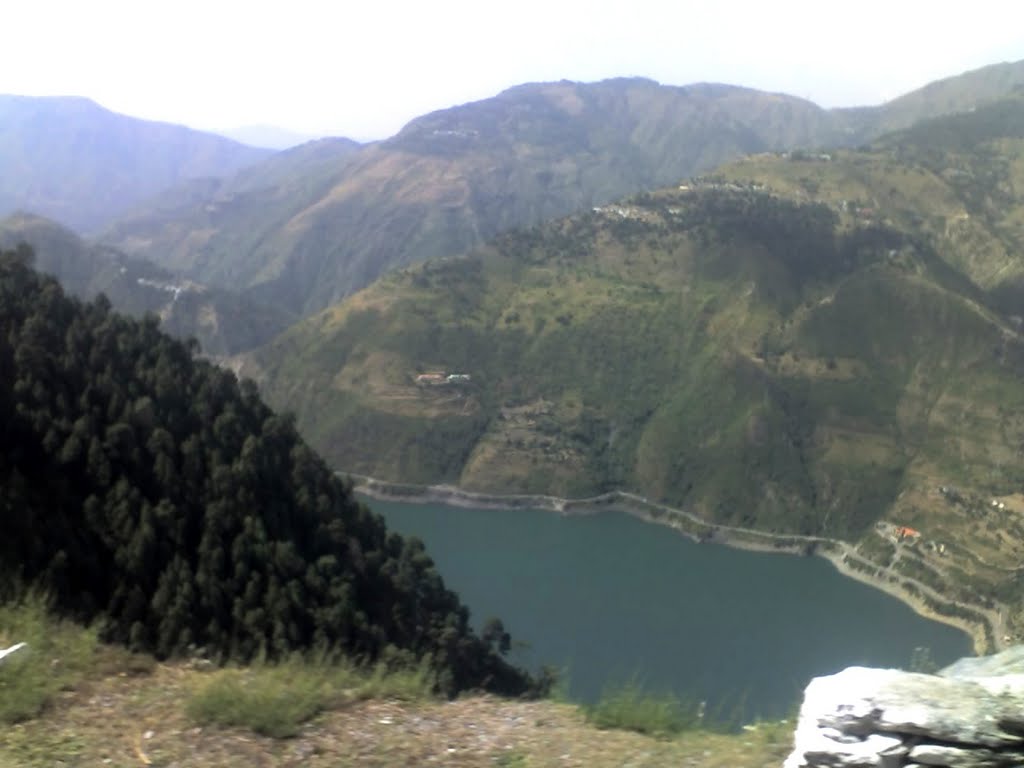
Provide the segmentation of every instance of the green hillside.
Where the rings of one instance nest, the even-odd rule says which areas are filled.
[[[956,274],[948,278],[966,280],[1009,315],[1019,314],[1020,285],[1024,268],[1024,241],[1020,232],[1022,197],[1019,191],[1024,180],[1024,98],[1019,97],[990,104],[967,113],[924,121],[907,130],[882,137],[872,152],[838,153],[827,161],[812,153],[795,153],[789,157],[752,156],[723,169],[723,177],[732,180],[754,178],[795,199],[821,201],[863,222],[880,221],[927,239]]]
[[[229,139],[175,125],[142,120],[111,112],[85,98],[0,95],[0,217],[22,209],[60,221],[80,232],[96,232],[156,193],[189,179],[232,174],[273,154],[267,150],[245,146]]]
[[[180,278],[146,260],[128,257],[112,248],[89,244],[69,230],[50,220],[28,214],[15,214],[0,221],[0,248],[12,249],[23,242],[34,249],[37,268],[58,278],[67,292],[88,300],[103,292],[117,310],[137,316],[153,313],[159,316],[163,330],[181,339],[195,338],[204,352],[211,355],[231,355],[269,341],[294,321],[292,316],[276,307],[265,305],[226,289],[212,288]]]
[[[428,114],[411,122],[396,137],[349,152],[336,152],[330,144],[313,145],[281,155],[235,179],[191,188],[154,206],[142,207],[106,232],[103,239],[200,282],[247,289],[263,301],[278,302],[298,315],[317,311],[363,287],[388,270],[425,259],[462,252],[514,227],[530,226],[645,190],[668,185],[746,154],[802,147],[853,146],[920,119],[972,108],[1010,93],[1022,78],[1024,63],[987,68],[937,83],[877,108],[825,110],[799,98],[725,85],[664,86],[644,79],[619,79],[593,83],[535,83],[512,88],[495,97]]]
[[[387,276],[345,302],[300,323],[246,361],[271,402],[296,410],[303,432],[337,468],[403,483],[453,483],[470,490],[584,496],[619,488],[701,514],[713,522],[866,542],[865,556],[890,569],[893,548],[874,533],[881,518],[927,530],[933,553],[954,551],[939,568],[904,556],[899,567],[939,592],[978,606],[1013,587],[1005,580],[1022,553],[1024,407],[1024,358],[1019,299],[1023,263],[1018,244],[1023,174],[1022,104],[1012,100],[883,138],[872,150],[760,155],[726,166],[717,174],[532,229],[509,233],[467,256],[427,262]],[[469,375],[438,383],[416,377],[434,372]]]
[[[0,508],[5,525],[0,547],[0,599],[7,601],[29,594],[45,595],[58,613],[96,626],[103,638],[163,657],[200,654],[220,661],[282,658],[299,651],[341,654],[359,660],[429,664],[438,690],[451,694],[469,687],[516,693],[526,690],[531,679],[501,659],[509,639],[499,624],[488,624],[490,634],[480,638],[469,626],[469,611],[446,589],[420,542],[389,533],[380,518],[353,498],[349,489],[297,435],[292,421],[264,406],[251,382],[238,383],[233,374],[194,359],[190,347],[160,332],[152,316],[140,323],[110,311],[109,301],[83,303],[65,297],[57,281],[30,270],[31,250],[0,251]]]
[[[897,493],[909,464],[929,458],[957,484],[988,472],[989,434],[959,436],[933,409],[939,399],[982,388],[1011,394],[998,405],[1010,413],[1018,399],[1017,336],[925,242],[883,224],[861,224],[822,205],[795,202],[764,191],[712,183],[648,196],[536,230],[504,236],[495,246],[466,258],[436,262],[391,275],[351,300],[297,326],[256,355],[270,400],[296,409],[304,432],[339,468],[394,480],[457,483],[472,489],[579,496],[619,487],[700,510],[718,521],[806,533],[847,536],[861,533]],[[415,383],[416,375],[434,370],[470,374],[471,381],[432,386]],[[1000,416],[979,403],[965,408],[991,428]],[[1014,452],[1013,434],[995,435],[1009,458]],[[977,451],[976,464],[964,463],[964,443]],[[1021,479],[1010,465],[1001,480],[1009,485]]]

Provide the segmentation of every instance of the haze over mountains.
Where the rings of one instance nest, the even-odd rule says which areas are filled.
[[[36,268],[59,277],[66,291],[80,298],[92,299],[102,292],[120,311],[139,317],[147,313],[157,314],[164,330],[181,339],[195,337],[204,353],[214,355],[231,355],[265,343],[297,319],[274,305],[262,305],[225,288],[214,288],[179,277],[145,259],[129,257],[113,248],[89,243],[70,230],[51,220],[29,214],[15,214],[0,220],[0,248],[11,249],[23,242],[33,244]]]
[[[191,178],[227,175],[270,156],[272,151],[245,146],[229,139],[175,125],[142,120],[110,112],[89,99],[76,97],[35,98],[0,94],[0,216],[20,210],[50,217],[82,233],[98,231],[140,202],[173,185]]]
[[[466,250],[506,230],[593,207],[625,195],[671,183],[744,154],[798,147],[850,146],[923,117],[964,109],[1011,91],[1024,81],[1024,64],[997,65],[942,81],[879,107],[827,111],[794,97],[723,85],[664,86],[639,78],[587,84],[564,82],[518,86],[490,99],[436,112],[414,120],[390,140],[363,145],[344,139],[326,139],[274,154],[182,128],[123,118],[84,100],[5,98],[9,114],[0,147],[12,160],[5,167],[33,169],[33,178],[18,186],[21,173],[5,174],[5,184],[23,191],[0,209],[22,209],[47,216],[85,232],[119,217],[99,239],[133,257],[147,259],[185,280],[246,293],[259,304],[275,305],[288,314],[308,314],[360,289],[393,267]],[[61,159],[74,146],[74,163]]]
[[[269,125],[248,125],[232,129],[215,131],[217,133],[240,143],[255,147],[279,150],[289,149],[319,138],[318,136],[296,132]]]

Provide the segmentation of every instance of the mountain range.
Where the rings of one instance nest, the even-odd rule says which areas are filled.
[[[228,175],[270,156],[272,151],[250,147],[222,137],[189,129],[181,126],[138,119],[108,111],[89,99],[77,97],[40,98],[0,94],[0,217],[21,210],[52,218],[82,233],[96,232],[158,192],[188,179]]]
[[[924,117],[966,109],[1012,91],[1024,81],[1024,63],[995,66],[937,83],[877,108],[826,110],[798,98],[724,85],[663,86],[645,79],[619,79],[587,84],[566,82],[521,85],[488,99],[428,114],[411,122],[392,139],[357,147],[330,144],[287,152],[238,176],[137,210],[104,232],[103,240],[195,280],[247,290],[263,301],[276,301],[295,314],[311,313],[365,286],[390,269],[428,258],[460,253],[503,232],[603,204],[629,194],[670,184],[745,154],[798,148],[853,146]]]
[[[806,101],[725,86],[664,87],[648,80],[615,80],[592,84],[556,83],[521,86],[486,100],[415,119],[392,139],[363,147],[336,159],[320,158],[320,175],[311,184],[307,173],[298,170],[283,177],[289,186],[301,177],[305,184],[270,207],[265,197],[282,182],[258,178],[259,167],[174,210],[172,218],[141,209],[103,234],[105,241],[198,280],[240,286],[261,297],[273,297],[298,314],[315,311],[362,287],[391,268],[427,258],[460,252],[508,228],[532,224],[677,179],[746,152],[826,142],[837,138],[828,114]],[[275,173],[290,161],[301,166],[307,159],[299,153],[276,159]]]
[[[935,83],[879,107],[827,110],[793,97],[716,84],[670,87],[634,77],[588,84],[566,82],[520,85],[490,99],[432,113],[413,121],[391,140],[364,145],[345,139],[324,139],[278,153],[246,147],[217,136],[116,115],[85,99],[0,97],[0,161],[8,171],[0,185],[0,214],[20,210],[45,215],[80,232],[104,231],[95,241],[169,271],[176,279],[235,292],[286,317],[314,312],[365,286],[392,267],[464,251],[512,228],[530,225],[673,182],[745,154],[797,148],[857,145],[887,130],[906,127],[922,117],[967,110],[1019,88],[1024,79],[1024,64],[999,64]]]
[[[825,535],[858,536],[922,478],[978,488],[982,476],[1006,491],[1019,480],[1010,461],[1018,435],[1008,404],[991,414],[992,395],[972,396],[981,382],[1012,404],[1024,284],[1018,195],[1024,63],[968,72],[870,110],[824,110],[798,99],[716,84],[671,88],[643,79],[525,85],[486,100],[419,117],[391,140],[369,145],[329,138],[281,152],[230,177],[200,179],[171,187],[108,230],[100,247],[25,215],[7,221],[7,239],[35,242],[41,263],[85,296],[103,290],[130,311],[157,311],[171,330],[199,337],[205,349],[222,357],[257,348],[231,363],[257,378],[274,405],[294,410],[309,439],[339,468],[401,481],[450,482],[481,490],[579,495],[626,487],[731,523]],[[977,429],[953,429],[952,401]],[[686,172],[715,166],[715,176],[680,181]],[[457,378],[436,388],[425,382],[441,371]],[[269,343],[295,317],[313,314]],[[866,143],[870,136],[892,126],[907,126]],[[475,246],[470,256],[437,260]],[[385,272],[430,257],[422,266]]]

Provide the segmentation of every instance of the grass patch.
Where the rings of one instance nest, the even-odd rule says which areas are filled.
[[[185,706],[189,717],[199,723],[246,727],[258,733],[278,738],[294,736],[302,724],[316,715],[326,707],[328,700],[323,680],[316,669],[290,663],[277,666],[269,666],[251,669],[220,669],[192,695]]]
[[[393,668],[381,663],[372,668],[368,673],[356,673],[364,676],[362,682],[354,691],[355,697],[359,699],[396,699],[406,701],[415,701],[434,696],[434,682],[435,676],[429,665],[423,664],[412,667]]]
[[[530,764],[527,755],[519,751],[514,751],[497,756],[494,760],[494,764],[500,768],[527,768]]]
[[[397,699],[409,701],[420,700],[432,696],[435,676],[427,665],[393,668],[382,663],[370,668],[359,667],[349,662],[310,661],[297,656],[280,664],[258,663],[243,669],[221,669],[211,673],[195,689],[186,703],[186,714],[196,723],[246,727],[258,733],[276,738],[286,738],[296,735],[303,724],[325,710],[338,708],[352,702],[367,699]]]
[[[694,703],[685,703],[672,693],[647,693],[635,680],[618,687],[607,688],[597,702],[584,710],[587,720],[597,728],[628,730],[659,737],[669,737],[699,727],[702,721],[700,704]]]
[[[45,599],[30,597],[21,602],[0,606],[0,647],[7,647],[19,642],[27,643],[27,647],[0,661],[0,723],[14,723],[37,717],[59,691],[73,687],[83,676],[93,660],[97,646],[96,631],[70,622],[57,620],[47,613]]]
[[[71,766],[87,764],[83,757],[87,749],[88,741],[77,734],[65,732],[54,732],[41,728],[30,729],[23,726],[6,729],[0,742],[0,768],[25,768],[32,766],[51,768],[55,766]]]

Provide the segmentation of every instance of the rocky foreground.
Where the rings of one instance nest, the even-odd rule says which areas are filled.
[[[795,738],[795,749],[785,763],[785,768],[824,766],[900,768],[905,767],[994,768],[1024,765],[1024,646],[1016,646],[993,656],[963,659],[933,675],[857,667],[851,667],[835,675],[817,678],[807,686]]]

